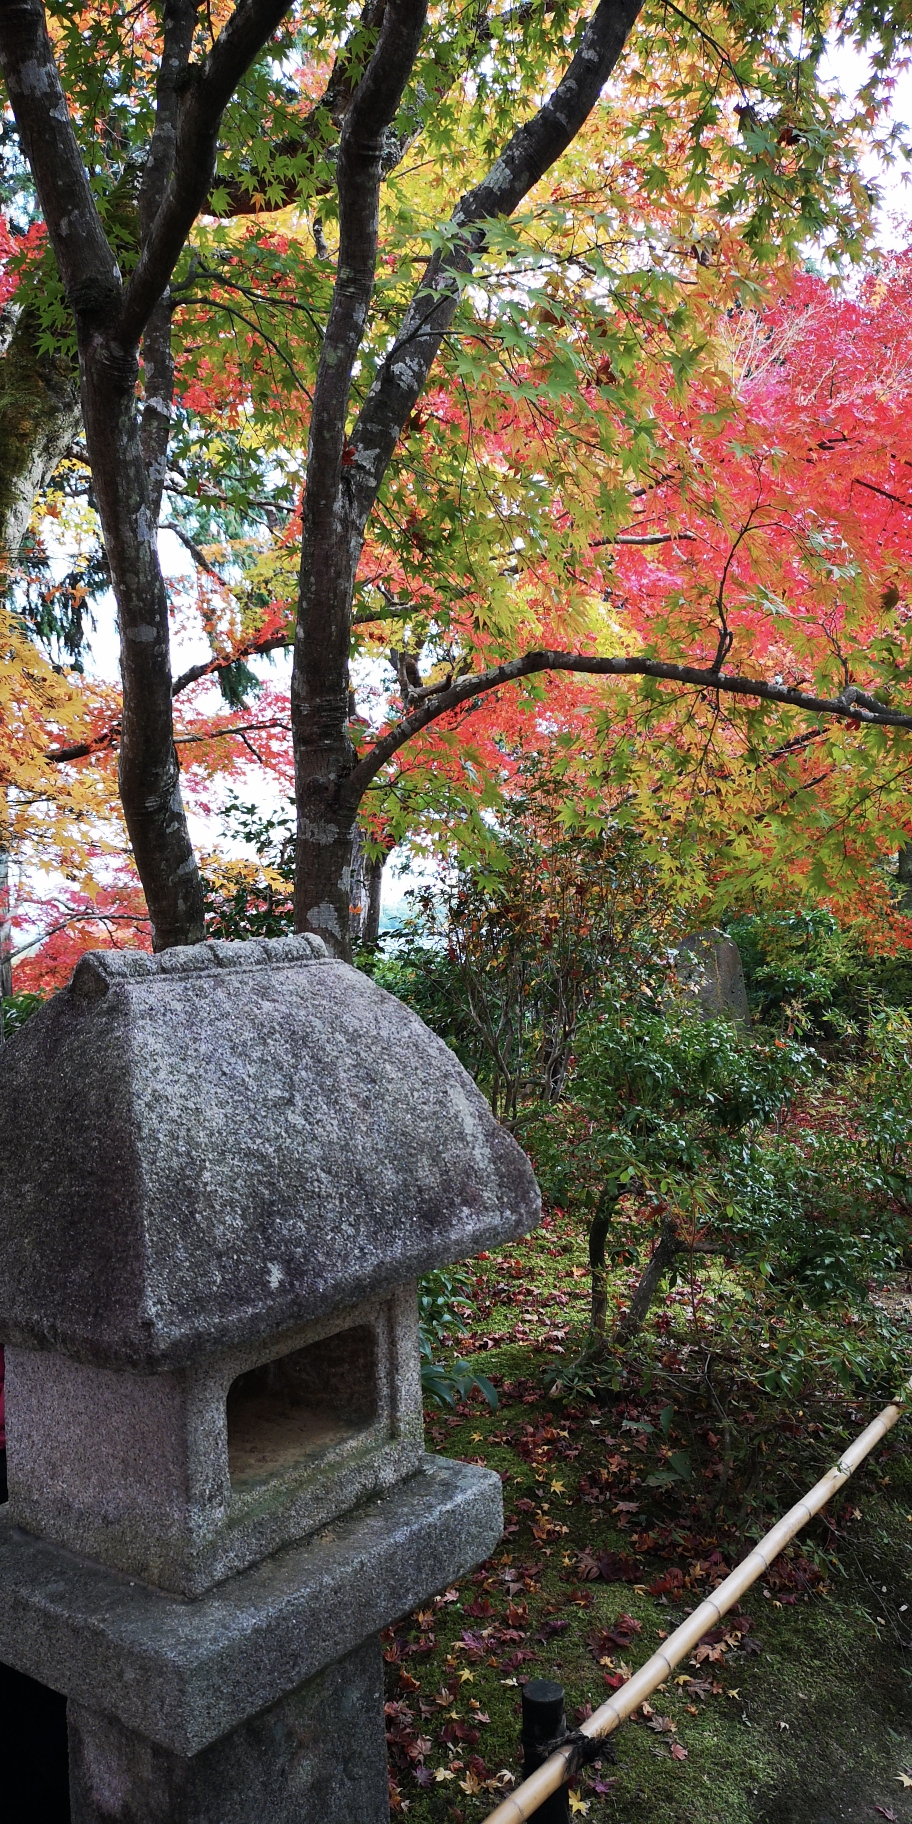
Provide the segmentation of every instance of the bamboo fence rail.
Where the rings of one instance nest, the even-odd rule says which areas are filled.
[[[872,1421],[821,1480],[763,1537],[757,1546],[666,1640],[631,1679],[582,1724],[579,1735],[602,1740],[628,1719],[766,1569],[791,1540],[844,1484],[904,1413],[912,1391],[911,1379],[900,1401],[890,1404]],[[525,1824],[566,1779],[574,1761],[573,1741],[556,1750],[547,1761],[489,1814],[484,1824]]]

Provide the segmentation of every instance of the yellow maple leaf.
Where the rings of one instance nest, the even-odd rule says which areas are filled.
[[[571,1814],[588,1814],[590,1807],[589,1802],[582,1799],[581,1794],[570,1790],[569,1797],[569,1802]]]
[[[894,1776],[901,1784],[905,1788],[912,1788],[912,1778],[906,1772],[901,1772]]]

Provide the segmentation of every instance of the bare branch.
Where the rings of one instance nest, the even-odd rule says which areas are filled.
[[[228,670],[235,664],[248,658],[267,654],[273,651],[288,648],[292,643],[290,634],[280,633],[254,639],[241,646],[229,657],[216,658],[189,667],[172,682],[172,697],[176,696],[200,679],[207,676],[217,676]]]
[[[886,489],[866,480],[853,476],[852,485],[860,487],[892,502],[907,510],[912,510],[912,501],[906,500]]]
[[[912,714],[899,713],[852,689],[839,698],[820,698],[789,687],[714,671],[709,668],[674,664],[640,656],[604,658],[549,650],[532,651],[504,664],[458,681],[398,723],[364,755],[344,782],[342,792],[356,804],[379,770],[406,742],[437,719],[517,679],[546,671],[566,671],[595,676],[620,677],[639,676],[778,703],[814,714],[821,714],[868,725],[912,730]]]
[[[608,545],[627,546],[657,546],[671,542],[697,542],[697,535],[689,530],[636,534],[623,533],[589,542],[589,549],[597,549]]]
[[[166,521],[161,523],[159,530],[171,531],[185,547],[198,567],[224,587],[228,586],[221,574],[210,562],[197,544],[177,522]],[[176,691],[177,685],[172,685],[172,696]]]
[[[247,734],[277,729],[289,729],[289,722],[280,718],[273,718],[268,720],[224,728],[219,728],[206,732],[198,732],[175,735],[175,745],[204,744],[217,739],[232,737],[243,737]]]

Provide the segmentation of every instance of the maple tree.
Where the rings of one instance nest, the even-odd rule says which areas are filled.
[[[361,18],[249,0],[203,15],[189,0],[125,12],[111,4],[78,11],[22,0],[3,9],[0,56],[16,124],[19,190],[33,180],[53,256],[34,239],[28,312],[41,357],[79,355],[85,440],[122,630],[123,709],[118,735],[121,798],[158,946],[201,935],[202,897],[178,783],[168,648],[168,601],[154,536],[164,491],[199,493],[206,440],[192,417],[207,390],[227,422],[207,443],[217,454],[222,529],[254,474],[277,500],[303,488],[291,706],[298,811],[296,920],[346,951],[352,830],[363,795],[410,739],[498,686],[554,668],[661,679],[844,715],[843,701],[722,673],[710,654],[694,665],[673,657],[537,648],[479,668],[476,640],[469,675],[409,685],[402,718],[370,745],[350,726],[349,663],[353,616],[402,614],[381,573],[369,595],[372,539],[388,549],[401,506],[425,493],[426,464],[411,447],[426,425],[416,408],[435,363],[448,360],[462,395],[494,408],[492,344],[513,364],[513,394],[583,416],[597,420],[584,376],[615,391],[602,473],[588,500],[602,537],[621,537],[652,434],[639,422],[635,351],[648,331],[667,377],[683,379],[696,360],[685,287],[719,268],[731,299],[736,276],[814,233],[857,253],[871,201],[857,175],[858,134],[872,124],[903,37],[894,16],[864,4],[841,24],[874,58],[859,112],[847,115],[819,77],[829,14],[807,11],[797,44],[789,14],[720,7],[705,19],[602,0],[590,18],[564,7],[464,16],[436,10],[430,35],[420,5],[367,6]],[[446,513],[424,532],[428,556],[463,530],[456,479],[458,423],[432,453]],[[565,579],[591,526],[569,536],[534,474],[526,491],[531,518]],[[521,491],[488,465],[489,514],[469,516],[488,565]],[[227,334],[247,343],[253,384],[224,395]],[[255,219],[293,201],[309,232],[279,233]],[[556,591],[562,631],[577,633],[579,607]],[[896,713],[854,702],[855,719],[889,722]],[[560,158],[560,181],[545,199],[539,181]],[[301,434],[283,441],[292,416],[309,427],[306,457]],[[294,316],[297,347],[273,321]],[[226,676],[244,652],[240,640],[220,668]],[[582,341],[569,304],[594,333]],[[261,624],[260,650],[281,636]]]
[[[372,828],[393,841],[419,827],[451,851],[454,835],[483,855],[498,791],[522,792],[525,763],[534,748],[560,755],[566,820],[586,828],[619,816],[633,825],[681,896],[710,909],[754,890],[826,894],[846,912],[864,914],[872,939],[908,941],[907,921],[896,916],[882,858],[894,855],[908,828],[905,738],[864,728],[865,702],[889,708],[907,675],[910,501],[903,491],[909,370],[909,256],[889,260],[852,295],[838,295],[808,273],[786,278],[764,309],[732,311],[682,395],[662,392],[662,366],[641,363],[633,399],[650,407],[650,441],[626,530],[610,541],[590,536],[600,523],[591,501],[616,457],[569,464],[564,433],[573,406],[612,433],[619,417],[614,383],[551,405],[538,388],[516,399],[498,376],[488,401],[478,385],[471,427],[455,386],[430,393],[423,440],[432,423],[459,445],[471,433],[478,467],[495,473],[505,499],[512,484],[525,515],[499,513],[500,562],[510,560],[515,542],[532,547],[503,606],[492,589],[469,588],[462,547],[448,573],[446,544],[434,538],[435,500],[411,501],[413,542],[406,557],[372,539],[368,561],[408,606],[407,651],[392,651],[408,744],[381,701],[374,720],[388,764],[376,773],[367,800]],[[705,672],[692,691],[593,690],[579,673],[641,667],[642,654],[685,648]],[[489,662],[507,644],[535,644],[569,619],[583,650],[562,659],[577,675],[484,695],[523,668]],[[771,685],[767,697],[734,717],[704,678],[720,647],[733,648],[737,669]],[[798,729],[774,699],[805,699],[809,677],[823,700],[843,710],[842,727],[828,728],[816,709]],[[465,497],[467,530],[486,552],[492,516],[482,489]],[[441,687],[462,668],[470,716],[438,715]],[[531,465],[541,472],[546,506],[534,520],[522,488]],[[359,629],[381,652],[382,628]]]

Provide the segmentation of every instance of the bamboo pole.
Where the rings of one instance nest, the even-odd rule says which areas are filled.
[[[628,1719],[764,1571],[805,1524],[827,1503],[901,1417],[912,1391],[911,1379],[900,1401],[887,1406],[856,1439],[830,1471],[765,1536],[733,1572],[697,1607],[627,1683],[581,1725],[580,1735],[602,1740]],[[572,1745],[560,1749],[489,1814],[484,1824],[525,1824],[566,1779],[575,1752]]]

